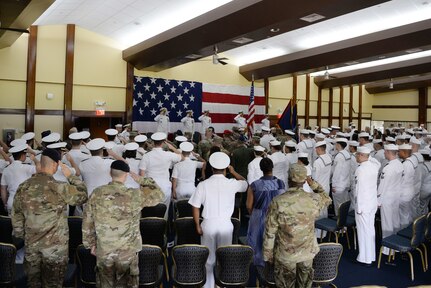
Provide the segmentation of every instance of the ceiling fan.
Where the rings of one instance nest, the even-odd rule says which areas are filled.
[[[216,44],[214,47],[214,53],[212,57],[212,60],[213,64],[220,64],[225,65],[229,64],[224,60],[229,60],[228,58],[224,57],[219,57],[218,54],[218,48]]]
[[[328,66],[326,66],[326,70],[324,74],[323,75],[323,79],[325,80],[334,79],[337,77],[330,75],[329,71]]]
[[[10,31],[20,33],[28,33],[30,32],[26,29],[18,28],[5,27],[1,27],[1,21],[0,24],[0,30]]]

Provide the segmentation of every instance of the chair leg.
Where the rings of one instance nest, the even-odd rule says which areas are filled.
[[[351,249],[349,237],[348,230],[348,228],[346,228],[346,232],[345,230],[347,241],[349,251]]]
[[[421,249],[417,247],[415,250],[419,251],[421,258],[423,270],[425,273],[426,271],[425,265],[424,254]]]
[[[165,270],[166,274],[166,279],[168,283],[169,281],[169,272],[168,268],[167,259],[165,254],[163,254]]]
[[[321,229],[320,238],[320,243],[322,243],[323,239],[323,229]]]
[[[352,226],[353,233],[354,239],[354,250],[357,250],[357,243],[356,234],[356,230],[354,226]]]
[[[424,255],[425,261],[425,265],[427,271],[428,269],[428,257],[427,248],[425,244],[426,243],[422,243],[421,246],[424,247],[424,251],[425,257]]]
[[[333,232],[328,231],[329,236],[328,237],[328,242],[332,241],[331,240],[331,233]]]
[[[332,287],[336,288],[338,287],[334,284],[332,283],[328,284]]]
[[[339,242],[338,232],[336,232],[338,231],[334,232],[336,239],[336,243],[340,243]]]
[[[385,247],[381,246],[378,259],[378,266],[377,266],[379,270],[381,262],[381,258],[383,250],[383,248]]]
[[[407,252],[408,255],[410,259],[411,276],[411,280],[414,281],[414,272],[413,259],[412,254],[409,252]]]

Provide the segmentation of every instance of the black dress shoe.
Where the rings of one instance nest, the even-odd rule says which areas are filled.
[[[360,262],[355,259],[356,260],[351,261],[355,264],[360,265],[364,267],[371,267],[374,266],[370,263],[371,264]]]

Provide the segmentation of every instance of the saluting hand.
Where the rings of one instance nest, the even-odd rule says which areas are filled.
[[[72,172],[67,165],[66,165],[60,161],[58,163],[60,166],[63,174],[67,179],[70,175],[71,177]]]

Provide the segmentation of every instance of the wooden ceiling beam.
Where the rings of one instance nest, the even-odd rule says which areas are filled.
[[[391,89],[388,81],[381,81],[365,85],[365,89],[366,89],[368,93],[373,94],[385,93],[390,92],[406,90],[412,89],[416,89],[420,87],[431,87],[431,75],[423,75],[425,76],[411,77],[400,79],[393,79],[393,88]]]

